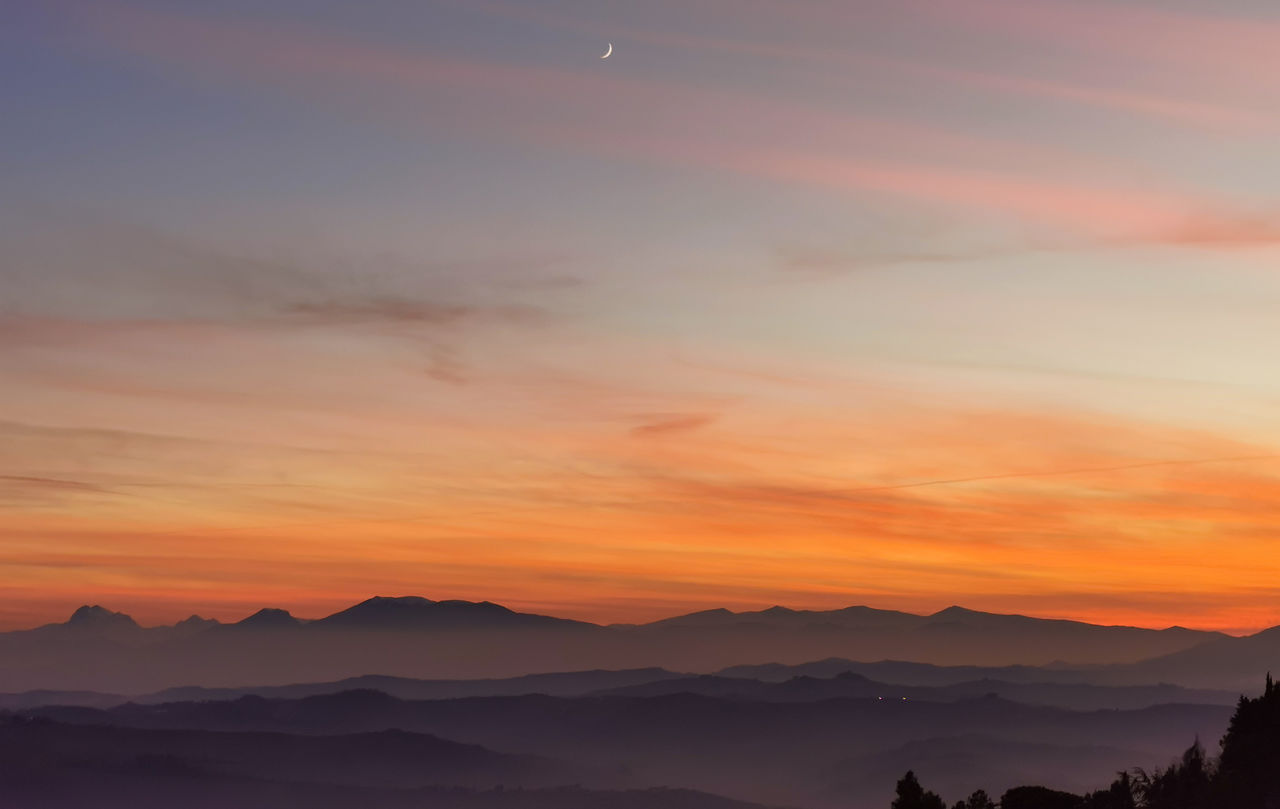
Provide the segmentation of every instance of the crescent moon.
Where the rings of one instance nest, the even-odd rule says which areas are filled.
[[[610,57],[613,51],[613,47],[611,41],[608,45],[608,48],[604,55],[599,58],[606,59]]]

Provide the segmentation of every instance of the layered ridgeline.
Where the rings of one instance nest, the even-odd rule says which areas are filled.
[[[928,616],[858,607],[829,611],[797,611],[778,607],[756,612],[706,611],[641,625],[602,625],[513,611],[494,603],[377,597],[317,620],[304,620],[278,609],[263,609],[239,622],[226,624],[194,616],[173,626],[141,627],[131,617],[96,606],[80,607],[67,622],[0,634],[0,693],[37,689],[84,690],[137,695],[177,686],[227,687],[335,680],[369,674],[438,679],[503,678],[550,671],[660,667],[675,672],[710,672],[739,664],[794,664],[831,657],[868,662],[894,660],[949,666],[1053,666],[1055,681],[1118,684],[1172,683],[1203,688],[1239,689],[1261,670],[1280,662],[1280,633],[1265,632],[1245,639],[1178,628],[1156,630],[984,613],[953,607]]]
[[[377,691],[406,701],[529,695],[611,697],[652,697],[688,694],[738,701],[801,703],[840,699],[910,700],[934,702],[954,702],[986,698],[1076,710],[1130,710],[1165,704],[1234,705],[1239,695],[1233,691],[1185,688],[1169,684],[1138,686],[1113,686],[1053,681],[1062,670],[1031,667],[994,668],[946,667],[887,662],[867,664],[830,660],[793,667],[777,666],[768,669],[797,670],[839,668],[840,673],[827,678],[801,674],[780,680],[711,674],[682,674],[658,668],[550,673],[498,679],[432,680],[370,674],[333,681],[261,686],[220,687],[183,686],[137,695],[43,689],[0,695],[0,710],[22,710],[53,705],[108,709],[128,703],[147,705],[191,701],[228,701],[248,697],[294,699],[352,691]],[[861,669],[890,675],[890,680],[875,680],[858,673]],[[1015,680],[996,679],[995,675],[1013,675]],[[921,678],[936,684],[918,684]]]
[[[1135,710],[1074,711],[1015,703],[994,697],[941,702],[895,698],[839,698],[802,702],[774,702],[676,693],[657,696],[598,695],[559,697],[538,694],[407,701],[377,691],[361,690],[293,699],[241,698],[234,700],[121,705],[107,710],[50,705],[13,714],[0,757],[66,762],[69,768],[96,761],[98,770],[133,772],[139,766],[209,777],[331,783],[344,787],[412,789],[428,785],[538,789],[574,784],[599,792],[671,787],[761,804],[816,809],[882,809],[888,805],[897,776],[912,767],[944,794],[966,794],[976,788],[1003,789],[1034,782],[1077,793],[1109,778],[1118,768],[1163,766],[1190,738],[1220,738],[1232,710],[1229,706],[1161,705]]]
[[[127,615],[84,606],[68,622],[0,635],[0,796],[5,809],[104,807],[433,806],[442,809],[759,809],[885,809],[893,800],[896,782],[910,768],[929,789],[954,798],[982,788],[997,796],[1036,783],[1047,792],[1012,792],[1038,800],[1050,793],[1083,797],[1127,768],[1162,769],[1196,737],[1215,755],[1240,694],[1232,681],[1260,687],[1273,632],[1242,638],[1177,629],[1160,631],[988,614],[955,608],[924,616],[857,608],[827,612],[715,610],[643,625],[606,626],[519,613],[491,603],[378,597],[315,621],[266,608],[233,625],[193,617],[173,626],[141,627]],[[1162,672],[1189,672],[1185,686]],[[1237,666],[1264,662],[1256,673]]]

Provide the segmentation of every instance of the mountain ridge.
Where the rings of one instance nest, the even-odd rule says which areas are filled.
[[[1209,638],[1250,637],[1273,631],[1280,635],[1280,624],[1245,635],[1233,635],[1215,630],[1192,629],[1178,625],[1148,627],[1125,624],[1098,624],[1074,619],[991,612],[952,605],[931,613],[915,613],[858,605],[822,610],[793,608],[777,605],[757,610],[735,611],[722,607],[694,611],[642,623],[617,623],[607,624],[513,610],[497,602],[454,599],[434,600],[421,596],[373,596],[348,607],[318,618],[297,618],[287,608],[263,607],[242,619],[228,623],[194,614],[173,624],[143,626],[126,613],[113,611],[100,605],[85,604],[75,609],[67,621],[47,623],[39,626],[0,631],[0,636],[59,626],[132,626],[141,629],[175,628],[181,626],[243,625],[264,615],[287,616],[297,623],[334,626],[357,625],[380,619],[388,623],[430,610],[465,615],[481,615],[538,619],[542,621],[612,629],[638,629],[682,625],[708,625],[716,622],[749,623],[761,620],[783,622],[848,620],[841,622],[847,624],[860,617],[879,621],[925,621],[958,619],[1024,621],[1106,629],[1122,629],[1161,633],[1188,633]]]
[[[38,689],[146,694],[177,686],[227,688],[338,680],[369,674],[439,680],[510,678],[534,673],[659,667],[679,672],[706,673],[741,664],[798,664],[827,658],[906,661],[939,665],[1101,667],[1130,664],[1183,652],[1201,645],[1233,645],[1245,642],[1224,634],[1174,628],[1161,630],[982,612],[956,606],[923,615],[858,606],[822,611],[773,607],[756,611],[706,610],[640,625],[605,625],[516,611],[491,601],[435,600],[419,596],[376,596],[317,619],[299,618],[280,608],[266,607],[235,623],[188,619],[171,626],[142,627],[127,615],[96,605],[79,608],[68,622],[0,634],[0,694]],[[1160,681],[1118,669],[1103,673],[1112,684],[1140,684]],[[1280,660],[1280,646],[1263,633],[1256,658]],[[1201,678],[1195,685],[1214,688],[1211,679]]]

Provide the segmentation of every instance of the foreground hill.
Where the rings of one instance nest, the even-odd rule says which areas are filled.
[[[373,672],[396,677],[442,679],[506,678],[541,671],[660,667],[676,671],[709,671],[742,663],[798,663],[819,658],[893,659],[952,665],[1041,665],[1062,659],[1078,665],[1128,663],[1182,651],[1226,636],[1177,628],[1155,630],[982,613],[954,607],[927,616],[857,607],[821,612],[774,608],[757,612],[708,611],[642,625],[600,625],[517,612],[493,603],[378,597],[317,620],[301,620],[282,610],[264,609],[235,624],[223,624],[194,617],[172,627],[142,628],[128,616],[98,607],[82,607],[66,623],[0,634],[0,693],[43,689],[142,694],[177,686],[222,688],[345,679]]]
[[[84,763],[115,770],[143,763],[160,770],[199,771],[231,776],[294,781],[319,781],[342,785],[407,788],[434,785],[489,787],[501,784],[540,787],[590,780],[591,771],[540,756],[501,753],[476,745],[458,743],[427,734],[388,729],[353,734],[307,735],[266,732],[218,732],[179,728],[145,729],[122,726],[57,722],[38,717],[0,717],[0,759],[8,770],[40,771],[50,762]]]
[[[605,791],[569,786],[536,786],[538,781],[572,782],[583,773],[541,758],[513,756],[402,732],[326,737],[136,729],[71,725],[10,717],[0,721],[0,805],[8,809],[222,809],[275,809],[306,806],[310,809],[536,809],[754,809],[749,804],[687,790],[656,789]]]
[[[627,778],[626,785],[660,785],[690,788],[760,803],[830,809],[882,809],[897,777],[916,762],[920,750],[934,751],[927,771],[940,786],[962,791],[975,773],[998,774],[1006,781],[986,781],[987,788],[1037,781],[1069,789],[1106,780],[1116,768],[1163,765],[1193,738],[1220,738],[1231,710],[1225,706],[1167,705],[1132,711],[1074,711],[1023,705],[995,698],[940,703],[912,700],[834,699],[806,702],[763,702],[679,694],[650,697],[607,696],[564,698],[535,695],[404,702],[379,692],[359,691],[294,700],[247,697],[234,701],[122,706],[105,711],[86,708],[45,708],[31,713],[66,723],[107,724],[143,730],[173,729],[249,733],[352,735],[396,728],[515,754],[553,757],[595,773]],[[1024,746],[1029,752],[1025,758],[1006,755]]]

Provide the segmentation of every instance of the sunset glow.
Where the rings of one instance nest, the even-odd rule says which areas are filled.
[[[601,622],[639,622],[704,608],[873,606],[929,614],[951,605],[1104,623],[1254,631],[1280,621],[1280,163],[1274,156],[1280,125],[1280,17],[1265,3],[753,0],[647,0],[631,4],[459,2],[307,4],[115,1],[34,3],[0,12],[0,81],[10,102],[0,202],[0,630],[63,620],[80,603],[99,603],[153,625],[193,614],[236,620],[265,605],[316,617],[378,594],[495,601],[516,609]]]

